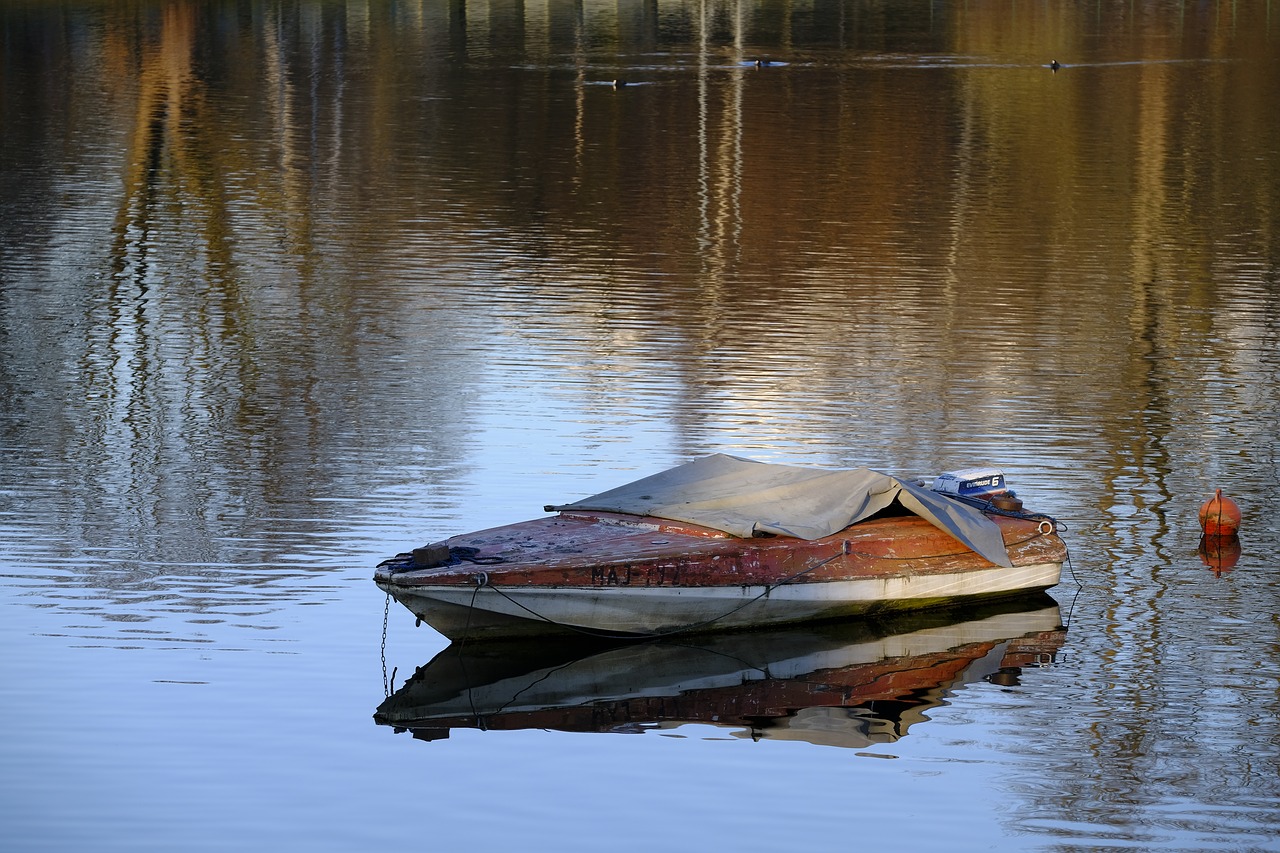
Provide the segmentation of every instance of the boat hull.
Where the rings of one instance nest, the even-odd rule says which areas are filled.
[[[1059,582],[1065,547],[1049,524],[1028,519],[998,518],[1014,566],[996,566],[916,516],[868,521],[821,540],[736,538],[700,527],[655,519],[594,513],[537,520],[446,540],[450,553],[471,556],[418,569],[409,554],[383,564],[374,578],[383,588],[423,621],[453,640],[574,633],[602,636],[661,636],[684,632],[741,629],[943,606],[966,600],[995,599],[1046,590]]]
[[[398,587],[385,583],[378,584],[423,621],[451,639],[523,636],[570,632],[600,635],[660,635],[701,630],[730,630],[945,606],[966,599],[994,599],[1045,590],[1059,583],[1061,563],[1042,563],[1011,568],[999,567],[938,575],[873,578],[773,587],[758,585],[727,587],[636,588],[596,587],[521,588],[436,586]]]

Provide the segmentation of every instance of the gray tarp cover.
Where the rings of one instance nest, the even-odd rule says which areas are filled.
[[[549,511],[572,510],[612,511],[695,523],[745,538],[761,532],[813,540],[831,535],[889,506],[895,499],[906,509],[925,518],[998,566],[1011,566],[999,527],[978,510],[947,497],[866,468],[831,470],[762,463],[717,453],[573,503],[546,507]]]

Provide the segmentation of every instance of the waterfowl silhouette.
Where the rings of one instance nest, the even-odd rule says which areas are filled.
[[[616,89],[624,87],[628,85],[627,81],[622,79],[616,79],[612,81],[612,86]]]
[[[1055,59],[1052,59],[1048,66],[1052,71],[1056,72],[1061,66],[1059,62]]]

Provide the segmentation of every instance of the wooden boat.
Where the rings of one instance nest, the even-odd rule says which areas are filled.
[[[425,741],[447,738],[453,729],[634,733],[698,724],[730,729],[734,737],[802,741],[825,746],[860,748],[897,741],[962,686],[986,682],[1003,686],[1019,684],[1026,669],[1050,666],[1066,639],[1057,604],[1044,593],[992,604],[897,615],[887,619],[816,623],[762,631],[720,633],[625,644],[564,640],[455,643],[436,655],[378,707],[374,720]]]
[[[375,581],[428,625],[454,640],[571,632],[602,636],[659,636],[690,631],[734,629],[945,605],[964,599],[993,598],[1044,590],[1057,584],[1067,551],[1050,517],[1025,512],[993,468],[981,478],[940,477],[932,490],[866,469],[835,471],[758,463],[718,453],[574,503],[545,508],[558,514],[458,536],[392,557],[376,567]]]

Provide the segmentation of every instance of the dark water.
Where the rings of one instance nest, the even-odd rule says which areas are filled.
[[[9,850],[440,849],[775,850],[908,844],[917,849],[1280,850],[1280,506],[1280,9],[1271,2],[1064,3],[768,2],[68,3],[7,0],[0,10],[0,839]],[[452,671],[444,639],[386,602],[369,579],[375,562],[412,544],[508,521],[715,450],[804,465],[865,465],[911,477],[974,464],[1000,464],[1025,500],[1067,524],[1073,570],[1048,605],[803,636],[724,653],[659,649],[639,663],[612,656],[506,659],[468,694],[498,703],[429,742],[372,719],[379,707],[424,716],[430,672]],[[1197,506],[1220,486],[1245,508],[1240,557],[1198,556]]]

